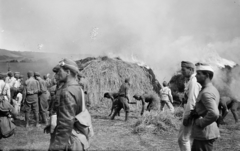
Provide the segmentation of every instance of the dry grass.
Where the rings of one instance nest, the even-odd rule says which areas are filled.
[[[180,118],[171,113],[169,110],[163,112],[157,111],[146,112],[144,116],[142,118],[138,119],[136,123],[132,126],[134,127],[133,132],[136,133],[142,133],[144,132],[156,134],[161,134],[165,133],[169,134],[176,133],[176,132],[179,128],[180,124]]]
[[[108,115],[110,111],[108,108],[111,104],[111,100],[105,100],[97,106],[92,107],[90,111],[94,128],[95,134],[93,138],[91,138],[91,145],[90,150],[150,150],[173,151],[179,150],[177,142],[178,126],[181,122],[180,117],[182,110],[181,108],[176,108],[174,114],[172,114],[167,111],[163,113],[161,112],[145,112],[145,114],[142,118],[140,115],[139,109],[133,107],[130,113],[128,122],[124,122],[124,113],[122,110],[120,116],[116,116],[112,121]],[[24,121],[19,120],[17,124],[19,125],[16,130],[16,135],[6,139],[0,139],[0,150],[47,150],[48,148],[50,136],[43,133],[43,127],[37,128],[31,127],[27,129],[23,127]],[[214,151],[240,151],[239,141],[240,143],[240,124],[235,125],[232,115],[230,113],[225,120],[230,124],[221,126],[221,137],[214,144]]]

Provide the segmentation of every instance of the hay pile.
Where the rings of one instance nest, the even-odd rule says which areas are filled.
[[[169,133],[174,133],[179,130],[180,126],[183,109],[179,107],[173,115],[169,110],[167,110],[163,112],[159,111],[155,112],[154,111],[148,112],[146,112],[144,116],[137,121],[133,126],[133,133],[152,133],[156,134]]]
[[[129,63],[122,60],[118,58],[111,58],[104,56],[105,57],[92,58],[88,58],[76,61],[80,69],[82,74],[86,77],[89,83],[89,86],[88,90],[90,99],[93,105],[99,104],[100,100],[102,99],[105,92],[117,92],[120,86],[124,81],[125,78],[130,78],[131,82],[130,93],[130,102],[133,95],[137,93],[141,93],[153,91],[154,86],[156,89],[155,82],[156,78],[152,70],[138,65],[134,63]],[[158,90],[154,90],[157,92]]]

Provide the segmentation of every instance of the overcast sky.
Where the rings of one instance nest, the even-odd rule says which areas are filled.
[[[158,72],[160,80],[165,79],[165,73],[175,69],[179,64],[181,60],[198,61],[210,53],[216,53],[220,56],[234,61],[239,63],[240,53],[240,0],[0,0],[0,48],[11,50],[26,51],[40,51],[70,53],[81,53],[95,55],[119,55],[127,60],[134,58],[142,61],[154,68]]]

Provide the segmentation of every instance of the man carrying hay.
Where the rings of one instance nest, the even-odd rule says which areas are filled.
[[[111,118],[111,120],[113,120],[119,111],[123,108],[125,111],[125,121],[129,120],[128,119],[129,109],[129,104],[128,106],[129,101],[128,92],[129,94],[130,84],[130,79],[128,78],[126,78],[124,83],[120,86],[119,92],[118,92],[119,94],[116,107],[114,113]]]

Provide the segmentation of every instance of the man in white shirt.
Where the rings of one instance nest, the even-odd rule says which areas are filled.
[[[178,139],[178,143],[181,151],[191,151],[191,143],[190,145],[191,137],[191,133],[192,129],[193,121],[188,120],[192,109],[193,111],[196,103],[196,99],[198,95],[200,90],[201,90],[201,86],[197,81],[196,76],[195,78],[194,67],[195,67],[193,63],[185,61],[182,61],[181,64],[181,69],[182,73],[186,80],[185,87],[185,91],[184,89],[187,102],[184,105],[183,121],[179,131]]]
[[[160,91],[161,102],[161,106],[160,110],[163,111],[164,109],[165,103],[173,114],[174,111],[174,108],[172,104],[173,102],[173,98],[171,93],[171,89],[167,86],[168,84],[165,80],[163,83],[163,87]]]
[[[4,80],[5,76],[1,73],[0,74],[0,94],[3,94],[5,98],[5,99],[10,101],[11,97],[10,93],[10,89],[9,84],[5,83]]]

